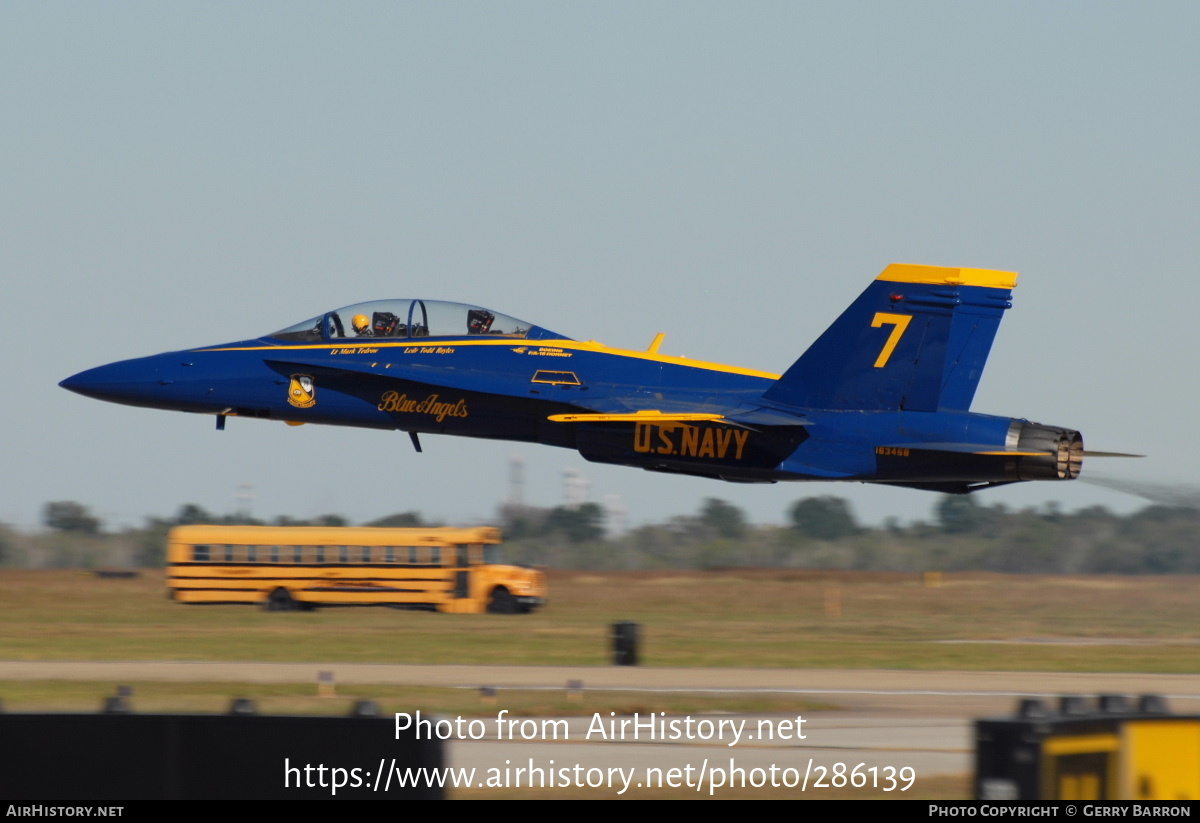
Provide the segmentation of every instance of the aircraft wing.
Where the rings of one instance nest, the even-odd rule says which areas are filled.
[[[883,445],[878,448],[934,451],[967,454],[998,456],[1041,456],[1056,454],[1051,450],[1033,450],[1025,449],[1021,450],[997,449],[994,444],[943,443],[904,443]],[[1138,454],[1087,450],[1082,453],[1087,457],[1103,457],[1140,458],[1146,456]]]
[[[710,422],[747,428],[762,426],[809,426],[811,422],[800,416],[768,409],[744,410],[733,410],[728,413],[677,411],[664,411],[657,409],[646,409],[637,411],[558,414],[547,417],[553,422],[576,423],[610,423],[649,422],[653,423],[688,422]]]
[[[657,410],[644,410],[628,413],[586,413],[556,414],[548,416],[549,421],[569,423],[597,423],[612,422],[616,423],[641,422],[713,422],[726,420],[724,415],[711,413],[692,413],[682,412],[670,413]]]
[[[764,407],[748,410],[727,415],[731,422],[751,427],[764,426],[809,426],[814,425],[811,421],[801,415]]]

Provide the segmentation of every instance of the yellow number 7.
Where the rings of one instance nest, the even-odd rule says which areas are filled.
[[[913,316],[879,312],[874,315],[871,326],[878,329],[884,325],[893,325],[892,330],[881,352],[875,362],[874,367],[879,368],[885,366],[888,361],[911,320]]]

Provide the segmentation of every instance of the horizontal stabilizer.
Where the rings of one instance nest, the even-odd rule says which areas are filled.
[[[916,442],[912,443],[889,444],[877,447],[883,449],[893,449],[914,450],[966,454],[1005,456],[1042,456],[1055,454],[1051,451],[1039,450],[1021,450],[997,448],[995,444],[947,443]]]

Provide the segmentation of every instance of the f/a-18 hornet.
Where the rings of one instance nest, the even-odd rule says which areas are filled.
[[[575,449],[587,460],[741,482],[839,480],[879,483],[956,493],[1027,480],[1066,480],[1079,476],[1084,456],[1083,437],[1075,430],[968,411],[999,325],[1018,277],[1005,271],[895,264],[888,266],[783,375],[660,354],[662,333],[642,352],[573,339],[483,307],[419,299],[382,300],[342,307],[258,338],[113,363],[76,374],[60,384],[82,395],[130,405],[215,415],[219,430],[230,416],[406,431],[420,452],[419,434],[443,434],[530,442]]]

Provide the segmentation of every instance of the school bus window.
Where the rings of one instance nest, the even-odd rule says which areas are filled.
[[[257,562],[257,546],[251,545],[246,547],[246,560],[249,562]]]
[[[196,545],[192,547],[193,560],[197,562],[208,562],[210,557],[208,545]]]
[[[411,545],[408,549],[408,563],[414,565],[418,563],[418,552],[417,547]]]
[[[295,544],[292,548],[292,562],[298,564],[303,562],[303,547]]]
[[[321,545],[316,546],[316,554],[315,563],[325,563],[325,546]]]
[[[441,565],[441,547],[433,546],[435,547],[430,547],[430,563],[433,565]]]
[[[270,563],[280,563],[280,547],[277,545],[272,545],[270,551]]]
[[[225,562],[229,563],[234,561],[234,546],[230,544],[226,544],[224,548]]]
[[[395,563],[396,561],[395,546],[386,546],[385,549],[385,562],[390,563]]]
[[[461,567],[466,567],[469,563],[468,550],[468,546],[460,544],[456,548],[456,566]]]

